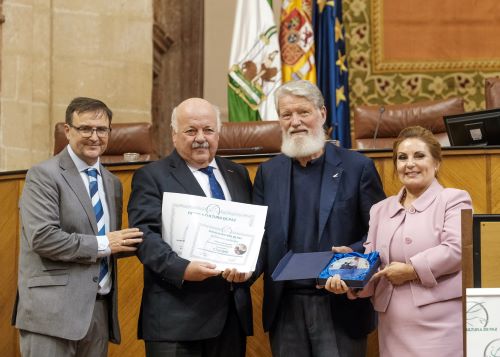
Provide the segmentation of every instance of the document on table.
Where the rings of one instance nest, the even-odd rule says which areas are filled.
[[[267,206],[254,205],[191,195],[165,192],[163,197],[162,210],[162,237],[180,257],[190,260],[205,261],[215,264],[217,269],[235,268],[240,272],[249,272],[254,270],[257,261],[264,232],[264,228],[267,211]]]

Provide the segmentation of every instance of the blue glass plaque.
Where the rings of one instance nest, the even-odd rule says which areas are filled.
[[[320,272],[318,279],[318,284],[323,285],[329,277],[339,274],[342,280],[344,280],[349,287],[354,287],[358,288],[363,287],[377,270],[380,264],[379,252],[374,252],[367,254],[353,252],[349,253],[335,253],[325,268]]]

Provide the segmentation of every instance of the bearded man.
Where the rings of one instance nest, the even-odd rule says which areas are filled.
[[[366,356],[366,335],[375,328],[374,314],[370,301],[365,299],[349,300],[343,295],[328,294],[325,290],[317,288],[315,279],[283,282],[274,282],[270,276],[281,259],[290,249],[296,253],[326,251],[330,250],[341,253],[356,251],[362,252],[368,229],[369,211],[372,205],[385,197],[379,176],[372,161],[359,153],[338,147],[326,141],[323,126],[326,116],[323,96],[316,86],[307,81],[301,80],[286,83],[277,90],[275,95],[283,141],[280,155],[260,165],[255,178],[253,195],[254,203],[268,206],[268,211],[264,237],[257,267],[252,280],[264,273],[263,325],[269,335],[273,356],[338,356],[347,357]]]

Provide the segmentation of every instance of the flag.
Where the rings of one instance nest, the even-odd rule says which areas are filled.
[[[238,0],[237,4],[233,34],[228,77],[228,98],[229,120],[234,121],[278,120],[274,102],[274,92],[281,84],[281,64],[277,28],[274,22],[274,15],[270,3],[266,0]]]
[[[284,0],[282,4],[281,11],[280,38],[279,38],[281,53],[283,80],[284,83],[288,81],[301,79],[308,80],[313,83],[316,83],[316,74],[314,54],[314,36],[312,24],[312,0]]]
[[[318,86],[323,94],[327,111],[327,126],[332,129],[330,138],[339,140],[342,146],[347,148],[351,148],[349,105],[348,88],[348,77],[347,60],[345,42],[345,33],[342,20],[342,4],[341,0],[328,1],[324,0],[319,0],[315,3],[314,16],[314,38],[316,50],[316,55]]]

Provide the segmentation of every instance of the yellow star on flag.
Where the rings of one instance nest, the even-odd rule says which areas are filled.
[[[339,104],[341,101],[346,101],[346,97],[344,91],[344,86],[342,86],[336,89],[336,104],[337,108]]]
[[[336,65],[338,66],[341,73],[343,71],[347,72],[347,68],[345,64],[346,59],[346,55],[342,55],[342,54],[339,49],[338,54],[338,60],[336,61]]]
[[[335,41],[337,42],[339,39],[344,40],[344,37],[342,31],[342,25],[338,19],[337,17],[335,20]]]
[[[321,0],[317,0],[317,2],[319,9],[320,13],[322,13],[325,6],[329,6],[334,7],[334,1]]]

